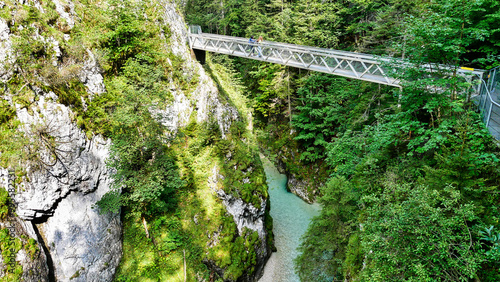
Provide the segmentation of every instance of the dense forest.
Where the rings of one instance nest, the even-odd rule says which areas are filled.
[[[0,0],[0,256],[0,281],[64,281],[90,281],[106,272],[106,281],[255,281],[274,248],[266,175],[259,154],[263,153],[281,169],[305,185],[305,200],[321,203],[321,214],[313,219],[301,243],[294,267],[302,281],[500,281],[500,153],[497,142],[488,132],[472,99],[472,84],[454,72],[459,66],[489,70],[500,66],[500,3],[496,0],[280,0],[106,0],[24,1]],[[402,89],[240,58],[208,53],[206,64],[201,67],[189,53],[183,20],[207,32],[243,37],[262,36],[267,40],[388,56],[408,63],[391,74],[402,81]],[[437,65],[446,65],[450,73]]]
[[[240,84],[231,80],[230,70],[218,64],[203,70],[190,55],[186,41],[177,34],[186,27],[173,1],[81,0],[61,4],[57,1],[11,1],[0,2],[0,76],[0,172],[8,168],[14,182],[0,183],[0,281],[149,281],[250,280],[260,272],[272,249],[272,220],[269,216],[267,187],[255,137],[248,129],[249,119],[246,98],[240,95]],[[57,178],[53,195],[44,194],[44,198],[55,197],[51,214],[35,220],[17,217],[16,210],[20,194],[46,189],[35,177]],[[46,228],[37,239],[19,227],[8,229],[10,222],[18,222],[43,229],[70,192],[77,200],[70,209],[73,214],[84,208],[88,213],[74,221],[90,223],[83,229],[72,223],[70,232],[61,224],[71,216],[63,213],[55,228],[58,237],[52,240]],[[84,165],[73,172],[70,165],[86,153],[86,144],[104,144],[105,150],[81,161]],[[251,209],[254,222],[236,222],[223,200],[246,212]],[[86,193],[79,193],[79,183],[68,181],[81,171],[100,178],[94,183],[86,183]],[[99,91],[90,92],[87,85],[89,69],[97,74],[92,78],[103,85]],[[98,172],[86,168],[87,163],[98,163],[101,156],[105,156],[104,171]],[[82,199],[103,189],[107,190],[90,205]],[[118,228],[108,221],[102,230],[98,218],[114,218]],[[20,111],[35,121],[31,124],[20,119]],[[37,271],[30,270],[35,261],[42,261]],[[59,246],[69,240],[80,246]],[[68,123],[57,122],[69,112]],[[107,186],[106,176],[109,171],[112,185]],[[72,145],[78,137],[82,141],[79,146]],[[59,196],[69,186],[68,194]],[[61,128],[73,132],[60,133]],[[115,236],[116,241],[104,239]],[[83,233],[85,238],[75,239]]]
[[[286,67],[212,54],[210,60],[233,70],[235,79],[241,80],[254,112],[255,129],[263,151],[276,161],[284,163],[288,171],[300,178],[316,177],[310,182],[321,186],[308,188],[312,197],[316,196],[322,207],[321,215],[313,220],[300,246],[301,255],[296,259],[296,270],[303,281],[500,281],[499,199],[500,170],[498,145],[482,123],[470,96],[469,85],[460,76],[440,73],[439,68],[421,68],[425,64],[433,66],[444,64],[451,68],[466,67],[489,69],[500,66],[500,3],[495,0],[403,0],[335,0],[331,1],[309,0],[288,1],[284,0],[195,0],[188,0],[183,7],[187,23],[201,25],[202,31],[242,37],[262,36],[267,40],[390,56],[406,60],[413,66],[395,74],[404,81],[402,89],[393,88]]]

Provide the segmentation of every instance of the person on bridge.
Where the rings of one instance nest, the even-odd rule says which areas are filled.
[[[257,41],[257,42],[259,46],[257,47],[258,51],[258,56],[261,57],[262,57],[262,47],[260,46],[263,42],[263,36],[259,36],[258,40]]]
[[[250,53],[250,56],[253,56],[255,46],[256,40],[255,41],[254,36],[251,36],[249,40],[249,45],[251,45],[250,51],[249,55]]]

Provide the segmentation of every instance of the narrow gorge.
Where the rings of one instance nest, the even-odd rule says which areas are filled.
[[[253,281],[261,275],[272,248],[272,222],[269,216],[267,186],[255,139],[247,128],[249,112],[234,100],[240,93],[228,94],[220,90],[203,68],[191,55],[186,42],[186,25],[175,4],[168,1],[125,2],[63,1],[0,1],[1,112],[2,132],[0,186],[9,192],[3,198],[1,231],[7,231],[2,240],[0,264],[4,281],[120,281],[140,264],[145,272],[137,272],[135,277],[149,277],[171,282],[177,271],[186,273],[190,280],[211,280],[218,276],[229,281]],[[125,104],[127,91],[146,98],[134,107],[144,108],[159,132],[158,140],[172,163],[168,169],[177,175],[178,187],[164,198],[162,190],[136,191],[154,194],[138,196],[168,202],[166,206],[153,213],[151,206],[139,213],[134,206],[125,206],[115,212],[103,212],[98,203],[120,189],[125,193],[131,188],[116,183],[120,167],[114,167],[108,159],[117,157],[114,138],[119,126],[115,122],[117,112],[125,112],[132,104]],[[139,148],[141,155],[152,152],[149,163],[161,152],[146,143]],[[155,74],[148,78],[134,77],[150,67],[156,67]],[[142,240],[137,247],[126,235],[137,231]],[[148,264],[169,266],[150,273]],[[134,252],[158,256],[149,262]],[[165,93],[163,101],[149,98],[160,92]],[[121,25],[128,23],[128,29],[119,34]],[[152,58],[160,59],[162,65],[154,65]],[[122,37],[133,42],[116,43]],[[185,270],[177,259],[184,259]],[[151,28],[144,35],[141,28]],[[140,244],[149,245],[143,251]]]
[[[308,0],[0,0],[0,281],[158,281],[239,282],[254,281],[500,281],[500,152],[499,148],[500,110],[500,3],[496,0],[344,0],[340,1]]]

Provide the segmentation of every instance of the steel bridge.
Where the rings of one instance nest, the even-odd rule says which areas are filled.
[[[189,30],[188,39],[191,49],[218,53],[247,58],[315,71],[397,87],[401,87],[400,80],[389,75],[404,68],[404,63],[395,59],[382,57],[366,54],[329,49],[267,41],[260,43],[250,43],[248,39],[236,37],[205,33],[202,33],[200,26],[190,26]],[[455,71],[469,81],[481,79],[484,71],[460,68]],[[476,83],[473,93],[479,93],[479,83]],[[451,74],[454,69],[438,66],[441,70],[446,69]],[[391,69],[387,69],[390,64],[395,65]],[[431,65],[426,67],[431,69]]]
[[[401,88],[401,81],[390,75],[399,71],[404,71],[406,64],[402,60],[374,56],[366,54],[305,46],[267,41],[260,43],[251,43],[248,39],[214,34],[202,33],[200,26],[190,26],[188,37],[190,47],[204,59],[205,51],[213,52],[246,58],[320,72],[397,87]],[[442,76],[449,76],[455,72],[460,76],[465,78],[471,85],[470,99],[474,101],[482,115],[486,126],[495,138],[500,142],[500,68],[488,71],[450,67],[439,65],[422,66],[430,71],[439,70]]]

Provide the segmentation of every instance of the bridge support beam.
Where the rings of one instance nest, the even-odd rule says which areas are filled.
[[[195,49],[191,49],[191,52],[198,61],[200,64],[204,65],[206,61],[206,51],[204,50]]]

